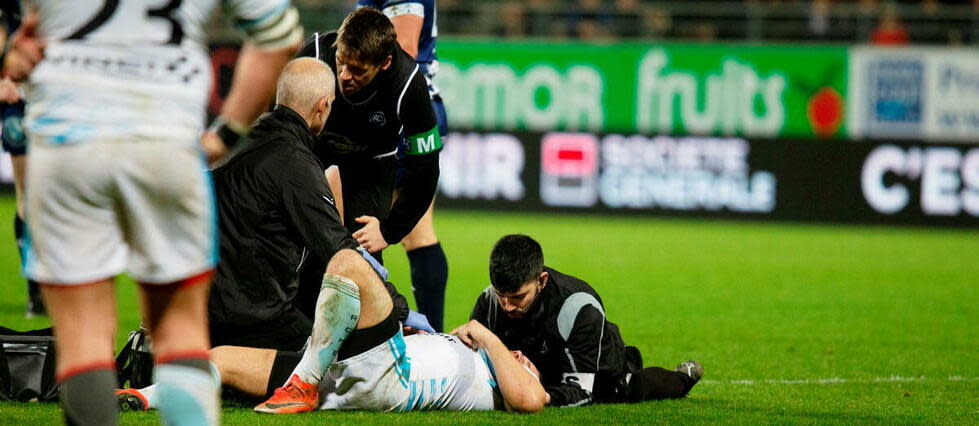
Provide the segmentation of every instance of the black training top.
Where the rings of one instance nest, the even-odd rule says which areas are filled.
[[[209,312],[211,325],[239,327],[274,318],[289,308],[297,291],[298,269],[310,250],[327,260],[337,251],[345,248],[356,249],[358,245],[342,225],[320,163],[310,150],[315,140],[304,119],[288,107],[279,105],[271,112],[263,116],[247,136],[251,143],[227,163],[213,172],[219,220],[220,261],[210,295]]]
[[[545,267],[549,275],[548,282],[524,318],[510,319],[500,306],[492,286],[483,291],[477,300],[471,316],[497,335],[510,350],[519,350],[532,361],[541,373],[541,381],[551,398],[551,406],[575,406],[604,401],[619,401],[626,388],[626,374],[630,372],[626,360],[625,346],[616,325],[605,319],[604,308],[600,297],[591,286],[579,279]]]
[[[342,94],[338,80],[335,87],[336,97],[323,132],[319,135],[315,151],[324,166],[349,164],[363,166],[365,160],[396,155],[400,144],[404,147],[404,171],[401,181],[402,189],[386,220],[381,225],[382,235],[389,244],[400,242],[412,229],[427,209],[435,194],[439,172],[438,153],[442,146],[436,117],[427,88],[426,80],[416,61],[399,47],[393,55],[390,67],[379,72],[369,84],[349,98]],[[333,45],[337,37],[336,32],[316,33],[305,42],[298,55],[313,57],[325,61],[336,74],[336,49]]]

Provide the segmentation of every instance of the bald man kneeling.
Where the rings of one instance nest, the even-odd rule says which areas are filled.
[[[391,312],[407,315],[407,303],[396,292],[389,295],[384,283],[358,250],[358,245],[342,224],[321,166],[312,151],[314,136],[322,130],[334,100],[335,76],[326,64],[314,58],[300,58],[287,63],[279,79],[275,109],[259,120],[242,144],[244,148],[223,165],[213,171],[218,210],[220,262],[215,276],[208,307],[213,359],[224,383],[256,396],[265,396],[282,384],[299,361],[300,351],[313,330],[313,320],[299,309],[297,299],[297,272],[302,261],[312,252],[331,261],[327,272],[335,283],[325,279],[321,293],[328,292],[328,284],[348,293],[359,293],[359,304],[376,303],[371,308],[372,315],[359,315],[356,309],[344,321],[330,321],[352,329],[376,325]],[[146,409],[155,405],[154,388],[140,390],[127,389],[118,392],[123,409]],[[271,380],[239,380],[235,369],[256,365],[272,366]],[[246,352],[243,356],[262,359],[227,358],[226,354],[236,354],[223,345],[269,349],[273,351]],[[333,300],[338,306],[351,305],[353,301]]]

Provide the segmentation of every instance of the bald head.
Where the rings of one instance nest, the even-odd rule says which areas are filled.
[[[278,80],[277,89],[276,103],[287,106],[306,118],[315,134],[319,132],[325,119],[335,95],[335,75],[327,64],[315,58],[304,57],[295,59],[286,64]]]

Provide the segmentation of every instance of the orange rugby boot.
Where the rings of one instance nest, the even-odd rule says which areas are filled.
[[[316,410],[319,401],[318,392],[318,385],[307,383],[300,379],[298,375],[293,374],[285,386],[276,389],[272,397],[263,403],[254,408],[255,411],[267,413],[282,414],[298,413],[312,411]]]

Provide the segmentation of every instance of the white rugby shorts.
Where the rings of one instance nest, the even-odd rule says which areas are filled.
[[[138,282],[161,284],[179,281],[213,269],[217,262],[217,226],[212,183],[196,141],[178,143],[163,141],[93,141],[89,143],[61,145],[56,141],[35,135],[30,142],[26,182],[26,211],[28,228],[27,251],[24,262],[24,272],[29,278],[43,283],[73,285],[95,282],[127,272]]]

